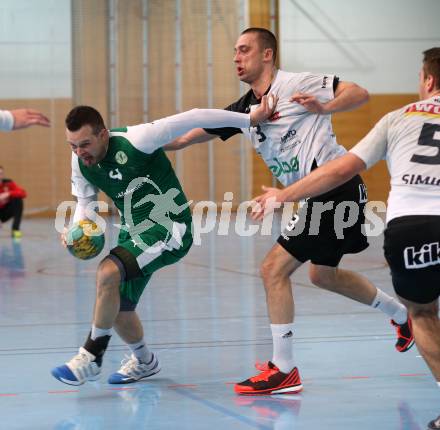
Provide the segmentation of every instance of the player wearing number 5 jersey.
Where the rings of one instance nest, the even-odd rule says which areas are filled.
[[[338,265],[344,254],[360,252],[369,245],[361,230],[364,218],[363,212],[366,201],[366,190],[361,178],[357,176],[335,190],[309,200],[308,205],[297,214],[262,263],[261,272],[266,293],[273,343],[273,359],[262,366],[258,366],[259,374],[235,385],[235,391],[239,394],[271,394],[299,392],[302,386],[293,355],[294,307],[290,277],[304,262],[310,261],[310,279],[316,285],[379,309],[391,317],[397,326],[398,336],[397,349],[405,352],[412,344],[412,337],[405,307],[394,299],[374,287],[367,279],[356,273],[339,269]],[[225,109],[240,112],[252,112],[260,103],[262,97],[270,92],[279,97],[276,112],[266,121],[252,128],[223,128],[194,130],[174,141],[167,149],[178,149],[194,143],[202,142],[217,136],[224,140],[241,131],[246,134],[275,177],[285,186],[296,182],[318,166],[345,153],[345,149],[336,142],[331,123],[330,113],[352,109],[368,101],[368,92],[355,84],[341,81],[332,74],[288,73],[275,68],[277,45],[275,37],[270,31],[260,28],[251,28],[244,31],[236,42],[234,61],[239,79],[250,85],[250,91]],[[355,222],[344,230],[342,236],[336,234],[337,208],[349,203],[358,213]],[[326,210],[322,211],[317,233],[313,230],[311,221],[314,210],[324,206]]]
[[[419,87],[420,101],[403,107],[384,116],[375,126],[370,133],[345,155],[322,166],[300,181],[282,190],[271,189],[258,198],[263,206],[270,196],[278,201],[294,201],[327,192],[343,183],[364,169],[369,168],[382,159],[386,159],[391,178],[391,190],[389,194],[384,249],[391,271],[393,285],[396,292],[407,307],[412,320],[415,342],[440,387],[440,321],[438,316],[440,291],[440,48],[432,48],[424,52],[423,66],[420,72]],[[428,424],[429,429],[440,429],[440,416]]]

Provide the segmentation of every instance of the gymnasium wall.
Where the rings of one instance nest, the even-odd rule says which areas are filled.
[[[0,165],[4,166],[6,176],[10,176],[27,190],[28,196],[25,203],[26,213],[37,214],[51,214],[61,200],[71,199],[69,178],[70,160],[70,151],[65,142],[63,120],[72,104],[72,90],[71,17],[69,0],[1,0],[0,5],[0,92],[0,109],[10,109],[22,107],[34,108],[42,111],[51,118],[52,127],[48,129],[38,127],[6,133],[0,133]]]
[[[149,121],[195,107],[223,107],[239,97],[246,89],[236,78],[232,60],[235,41],[240,31],[250,25],[264,26],[278,33],[278,16],[283,15],[287,0],[223,0],[43,0],[36,2],[25,0],[6,0],[0,4],[5,19],[0,28],[0,52],[4,58],[21,58],[21,60],[3,61],[0,65],[0,109],[28,106],[38,108],[50,116],[53,124],[50,129],[35,128],[0,135],[0,163],[9,175],[28,190],[27,211],[33,213],[47,213],[54,210],[59,202],[70,199],[70,158],[68,146],[65,142],[63,119],[74,104],[89,104],[99,108],[110,127]],[[217,139],[211,143],[188,148],[178,153],[169,153],[190,199],[222,201],[224,191],[233,191],[235,204],[256,194],[262,184],[271,184],[273,180],[248,143],[238,136],[224,143]],[[353,112],[334,115],[334,124],[340,143],[349,147],[361,138],[384,113],[417,98],[412,90],[395,94],[373,94],[367,105]],[[388,185],[384,167],[379,165],[378,170],[365,175],[372,199],[384,199]],[[25,30],[34,22],[42,22],[38,35]],[[281,47],[281,66],[286,55]],[[25,16],[22,28],[17,24]],[[279,36],[283,45],[283,32]]]
[[[91,104],[99,109],[110,127],[128,125],[152,120],[196,107],[224,107],[240,96],[240,84],[235,77],[232,59],[234,43],[237,35],[245,26],[246,1],[238,0],[219,1],[193,0],[118,0],[74,0],[70,4],[71,46],[71,99],[41,98],[31,102],[52,117],[56,107],[56,117],[50,130],[35,129],[0,135],[2,154],[0,162],[4,164],[7,173],[27,189],[29,196],[26,207],[32,211],[55,209],[57,202],[70,198],[68,149],[63,136],[63,118],[73,104]],[[208,199],[222,202],[224,191],[233,191],[236,203],[250,196],[250,171],[251,149],[239,136],[224,144],[216,142],[188,149],[178,154],[170,154],[189,198],[196,200]],[[40,154],[38,160],[45,160],[37,184],[23,167],[30,163],[20,154],[30,149],[20,142],[32,140],[38,146]],[[0,109],[29,105],[29,100],[0,100]],[[56,180],[52,174],[52,165],[57,165]],[[61,149],[54,153],[54,146]],[[40,196],[43,189],[46,196]]]

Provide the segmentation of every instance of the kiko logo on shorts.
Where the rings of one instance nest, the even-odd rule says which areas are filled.
[[[440,242],[434,242],[429,244],[425,244],[421,246],[420,250],[416,251],[415,247],[406,247],[404,250],[404,255],[405,267],[408,269],[415,269],[427,267],[433,265],[440,264]]]

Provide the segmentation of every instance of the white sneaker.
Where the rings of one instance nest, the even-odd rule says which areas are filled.
[[[99,378],[101,371],[101,367],[94,361],[96,357],[92,354],[82,347],[80,347],[77,355],[73,357],[70,361],[63,365],[55,368],[51,371],[52,375],[61,382],[71,385],[81,385],[88,381],[94,381]]]
[[[149,363],[140,362],[133,353],[130,357],[127,356],[121,363],[121,368],[115,373],[111,374],[108,380],[108,384],[126,384],[135,382],[142,379],[153,375],[158,373],[161,369],[157,358],[153,353],[151,359]]]

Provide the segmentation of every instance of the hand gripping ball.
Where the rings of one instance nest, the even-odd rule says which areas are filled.
[[[72,225],[72,227],[67,231],[66,236],[67,250],[75,257],[83,260],[87,260],[96,257],[101,252],[104,247],[105,241],[105,237],[101,228],[95,223],[89,220],[82,220]]]

